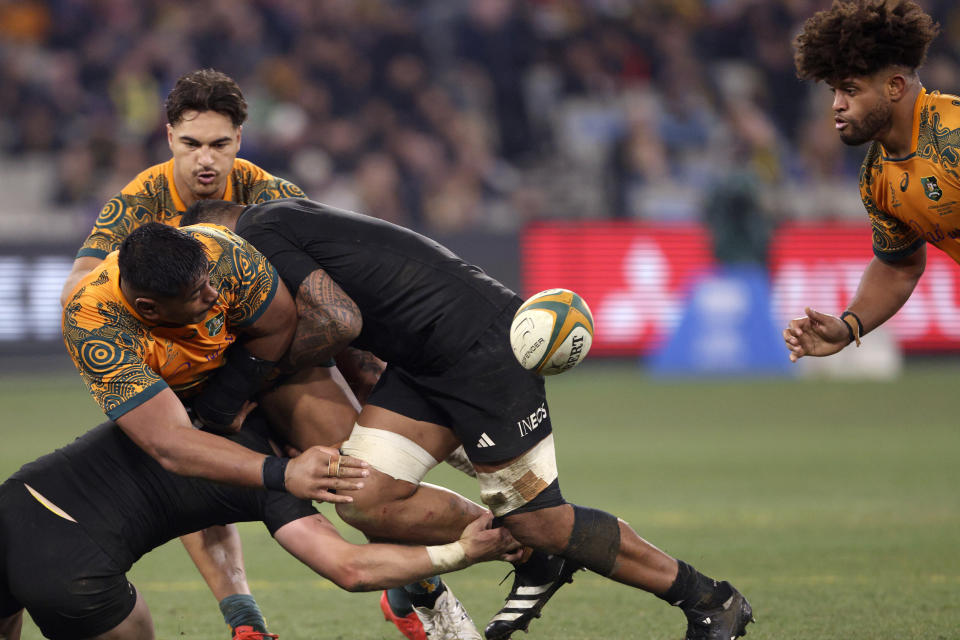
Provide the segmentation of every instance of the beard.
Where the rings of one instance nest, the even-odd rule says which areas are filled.
[[[860,120],[847,120],[847,127],[839,132],[841,141],[848,146],[858,146],[877,138],[882,131],[889,126],[892,116],[893,107],[891,103],[880,99]]]

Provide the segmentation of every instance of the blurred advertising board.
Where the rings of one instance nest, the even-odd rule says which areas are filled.
[[[577,291],[592,308],[596,327],[591,355],[622,356],[647,355],[659,348],[679,324],[690,292],[696,283],[716,269],[709,231],[699,224],[654,223],[626,221],[555,221],[530,224],[520,237],[522,294],[526,296],[546,288],[561,287]],[[777,228],[770,246],[768,267],[771,295],[771,314],[777,326],[783,326],[808,305],[831,314],[841,311],[854,294],[864,267],[872,257],[870,226],[865,222],[802,224],[789,222]],[[960,352],[960,268],[938,249],[928,250],[927,269],[908,304],[887,324],[901,347],[908,352]]]
[[[26,243],[0,243],[0,299],[5,303],[0,306],[0,357],[20,356],[25,357],[61,355],[69,367],[70,363],[61,338],[61,312],[59,297],[63,283],[72,266],[75,254],[81,240],[68,244]],[[515,233],[493,232],[436,234],[432,236],[466,260],[476,264],[509,287],[516,289],[519,285],[518,238]]]
[[[59,297],[63,283],[71,268],[76,246],[62,247],[42,245],[20,245],[16,246],[0,246],[0,300],[5,301],[0,307],[0,354],[25,354],[64,351],[61,336],[61,311]]]

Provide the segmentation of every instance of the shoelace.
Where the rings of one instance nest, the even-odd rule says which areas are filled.
[[[516,569],[511,569],[498,584],[498,586],[502,585],[510,576],[516,574]]]

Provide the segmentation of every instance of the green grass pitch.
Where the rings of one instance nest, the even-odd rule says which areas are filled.
[[[960,639],[960,428],[957,421],[957,362],[913,364],[898,382],[849,382],[770,379],[675,382],[654,381],[633,367],[590,362],[548,382],[563,492],[569,501],[605,509],[627,520],[644,538],[712,576],[729,579],[749,597],[759,622],[748,629],[751,639]],[[400,635],[379,616],[378,595],[342,593],[282,552],[258,523],[241,525],[249,579],[272,628],[284,640],[400,640]],[[626,639],[681,640],[685,625],[681,613],[649,595],[582,572],[556,595],[524,638],[549,640]],[[74,373],[0,377],[0,402],[4,422],[0,469],[4,477],[24,462],[50,450],[100,421],[101,415]],[[217,605],[177,541],[148,554],[131,572],[131,580],[146,594],[160,638],[228,639]],[[511,581],[498,585],[509,566],[492,562],[449,576],[448,581],[481,627],[499,607]],[[443,467],[427,478],[477,499],[473,480]],[[26,621],[24,638],[40,638],[35,626]],[[357,533],[338,522],[345,535],[359,541]]]

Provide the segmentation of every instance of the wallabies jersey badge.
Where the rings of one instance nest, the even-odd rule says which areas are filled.
[[[943,193],[938,184],[936,176],[922,177],[921,182],[924,188],[925,194],[930,200],[937,201],[942,197]]]
[[[205,322],[208,334],[211,337],[218,335],[223,329],[225,321],[225,316],[222,311],[215,316]]]

